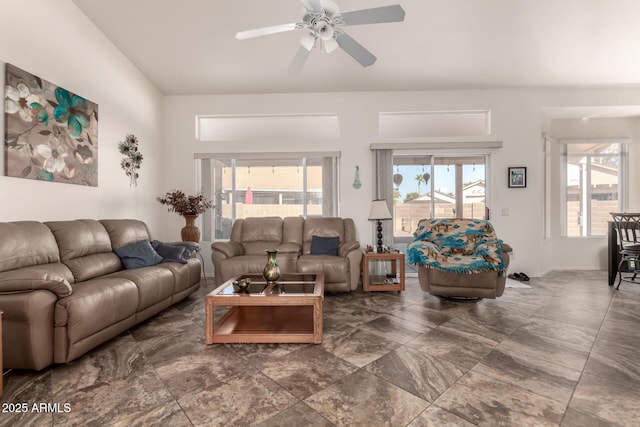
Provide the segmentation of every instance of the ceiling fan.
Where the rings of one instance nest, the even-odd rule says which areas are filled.
[[[306,10],[301,22],[278,25],[238,32],[235,38],[242,40],[272,34],[296,30],[306,30],[307,34],[299,41],[301,45],[290,67],[290,72],[297,72],[302,68],[308,56],[317,43],[321,43],[324,50],[328,53],[332,52],[339,47],[364,67],[372,65],[377,59],[374,55],[341,29],[345,26],[404,21],[405,13],[400,5],[393,5],[340,13],[336,4],[330,0],[300,0]]]

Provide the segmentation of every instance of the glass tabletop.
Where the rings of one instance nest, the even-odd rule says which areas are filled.
[[[235,295],[244,294],[253,295],[276,294],[313,294],[315,291],[317,275],[313,274],[301,274],[291,273],[281,275],[280,279],[275,284],[268,284],[261,274],[245,274],[237,277],[226,282],[214,292],[217,295]]]

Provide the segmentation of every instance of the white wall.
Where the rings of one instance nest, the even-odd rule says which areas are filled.
[[[46,182],[0,176],[0,221],[27,220],[61,220],[81,218],[138,218],[147,221],[154,234],[162,239],[162,208],[153,198],[159,194],[163,160],[160,128],[162,96],[130,62],[69,0],[32,0],[10,1],[1,0],[0,9],[0,87],[4,88],[5,63],[10,63],[99,104],[99,187],[94,187]],[[133,133],[139,138],[141,151],[144,157],[137,188],[129,187],[129,180],[120,167],[121,156],[116,146],[128,133]],[[0,134],[4,141],[4,101],[0,105]],[[4,152],[0,150],[0,155],[4,165]]]
[[[342,152],[340,175],[340,207],[342,216],[354,218],[361,242],[365,244],[372,242],[372,229],[367,217],[373,193],[371,152],[368,145],[378,141],[378,112],[463,110],[490,109],[492,116],[492,138],[502,140],[505,146],[492,152],[489,184],[493,190],[490,203],[493,222],[501,238],[516,249],[511,271],[523,271],[535,277],[555,268],[571,267],[581,269],[606,268],[606,264],[594,265],[600,261],[599,254],[607,246],[603,239],[594,245],[584,246],[580,242],[570,245],[573,255],[570,264],[563,264],[562,259],[566,246],[556,252],[549,249],[556,242],[544,239],[544,155],[542,133],[549,125],[540,108],[557,106],[628,105],[640,104],[640,90],[617,89],[607,90],[571,90],[515,89],[510,90],[466,90],[407,92],[325,93],[195,96],[177,96],[165,97],[163,128],[166,152],[165,181],[167,188],[179,187],[196,192],[194,153],[211,152],[239,152],[337,150]],[[227,142],[198,142],[195,137],[195,116],[206,114],[284,114],[289,113],[337,113],[340,119],[341,137],[337,140],[322,140],[278,141],[260,140],[249,143]],[[507,170],[508,166],[527,166],[528,186],[523,189],[507,189]],[[177,237],[182,221],[175,215],[167,216],[168,228]],[[356,191],[352,186],[355,165],[360,167],[362,187]],[[638,186],[632,184],[634,207],[638,209]],[[634,144],[632,158],[637,159],[638,145]],[[632,183],[638,182],[637,170],[632,176]],[[500,216],[505,207],[509,212],[509,216]]]

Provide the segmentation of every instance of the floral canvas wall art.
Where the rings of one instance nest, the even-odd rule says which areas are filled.
[[[6,64],[5,95],[5,172],[7,176],[47,181],[69,183],[88,186],[98,186],[98,105],[80,96],[66,90],[10,64]]]

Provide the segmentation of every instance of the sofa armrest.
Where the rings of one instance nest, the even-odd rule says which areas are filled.
[[[58,297],[64,297],[72,294],[72,288],[68,280],[59,275],[43,269],[37,269],[31,268],[26,271],[20,269],[8,271],[0,273],[0,293],[10,293],[27,292],[37,290],[46,290],[52,292]]]
[[[225,242],[214,242],[211,246],[212,252],[218,252],[224,255],[225,257],[230,258],[235,256],[244,255],[244,248],[238,243],[231,241]]]
[[[350,252],[354,250],[358,250],[360,247],[360,245],[358,241],[348,241],[344,242],[339,246],[338,255],[343,257],[347,256]]]
[[[502,242],[502,251],[505,252],[512,252],[513,250],[513,249],[509,244]]]
[[[302,253],[302,249],[301,245],[297,243],[290,242],[288,243],[283,243],[278,246],[278,252],[284,254],[295,254],[299,255]]]

